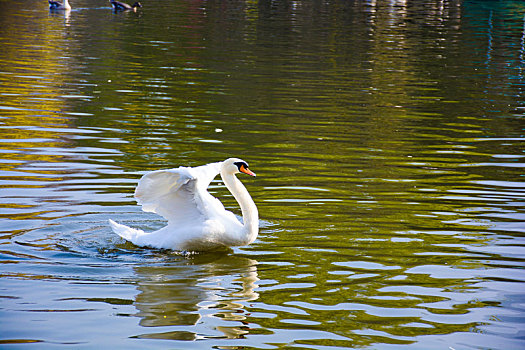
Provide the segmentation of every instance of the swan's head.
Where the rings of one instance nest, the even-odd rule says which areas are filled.
[[[134,8],[141,8],[142,6],[140,2],[136,2],[131,6]]]
[[[237,158],[230,158],[226,160],[225,160],[222,165],[221,167],[221,171],[232,174],[243,173],[247,174],[251,176],[256,176],[256,174],[252,172],[249,168],[247,163],[241,159]]]

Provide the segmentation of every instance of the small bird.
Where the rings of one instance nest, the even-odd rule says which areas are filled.
[[[64,0],[64,2],[62,3],[52,0],[48,0],[50,10],[65,10],[67,11],[71,10],[71,7],[68,1],[69,0]]]
[[[142,7],[141,3],[137,1],[133,5],[129,5],[129,4],[114,0],[110,0],[110,2],[113,7],[114,12],[125,11],[131,10],[135,12],[137,8],[138,8]]]
[[[229,247],[246,245],[252,243],[257,237],[259,224],[257,207],[245,187],[234,174],[242,173],[255,176],[245,161],[237,158],[230,158],[222,162],[212,163],[197,167],[181,167],[174,169],[153,171],[147,173],[141,178],[135,191],[135,197],[142,206],[143,211],[156,213],[168,220],[168,225],[154,232],[146,232],[108,220],[114,232],[123,238],[139,246],[186,251],[203,251],[215,249],[219,247]],[[207,191],[207,187],[217,174],[221,175],[222,181],[240,205],[243,218],[241,223],[232,212],[225,209],[222,203]]]

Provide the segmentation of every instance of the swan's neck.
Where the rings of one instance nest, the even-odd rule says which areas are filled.
[[[63,5],[65,9],[71,9],[71,7],[68,1],[69,0],[63,0]]]
[[[239,237],[242,245],[251,243],[256,239],[258,232],[258,223],[259,225],[258,211],[256,206],[248,192],[241,182],[235,175],[221,172],[221,177],[224,183],[239,204],[241,209],[243,220],[243,224],[242,237]]]

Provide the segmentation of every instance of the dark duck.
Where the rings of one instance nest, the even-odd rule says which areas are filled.
[[[114,13],[115,12],[124,11],[133,10],[131,11],[136,11],[136,9],[142,7],[142,6],[140,2],[136,2],[132,5],[118,1],[114,0],[110,0],[111,5],[112,5]]]

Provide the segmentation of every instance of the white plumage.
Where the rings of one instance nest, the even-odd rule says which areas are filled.
[[[252,243],[256,239],[258,232],[258,212],[255,204],[243,184],[234,175],[241,172],[254,176],[256,175],[249,170],[246,162],[237,158],[229,158],[223,162],[213,163],[193,168],[189,167],[180,167],[176,169],[153,171],[145,174],[140,180],[135,191],[135,197],[144,211],[155,213],[164,217],[168,222],[167,226],[149,233],[120,224],[110,220],[110,224],[114,232],[123,238],[137,245],[141,246],[188,251],[201,251],[213,249],[222,246],[239,246]],[[240,205],[243,217],[242,224],[232,212],[226,210],[220,201],[211,195],[206,189],[219,172],[224,183]]]

